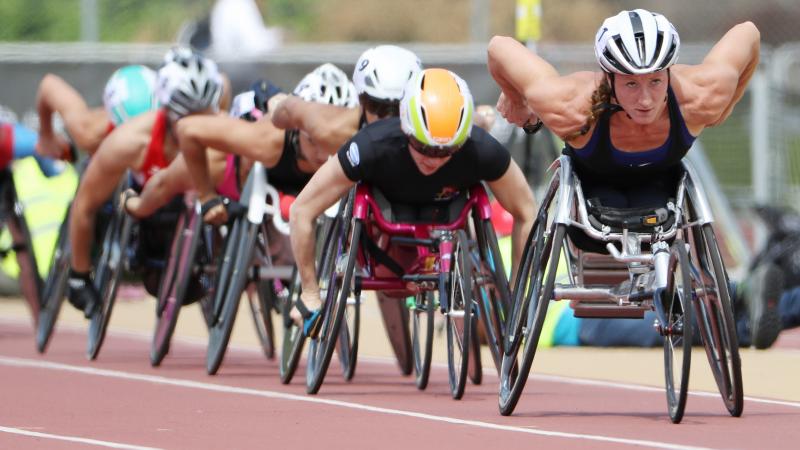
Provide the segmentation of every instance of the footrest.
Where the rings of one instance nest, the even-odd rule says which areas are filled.
[[[579,318],[620,318],[639,319],[643,318],[646,311],[650,310],[649,306],[632,305],[628,306],[620,306],[612,304],[603,304],[593,303],[589,304],[573,301],[569,304],[574,312],[574,317]]]

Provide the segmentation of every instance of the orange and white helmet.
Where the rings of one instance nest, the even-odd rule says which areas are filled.
[[[438,68],[422,70],[415,74],[406,85],[400,107],[401,126],[404,133],[410,137],[412,144],[420,144],[428,148],[457,149],[469,138],[473,123],[473,113],[474,109],[473,98],[465,81],[449,70]]]

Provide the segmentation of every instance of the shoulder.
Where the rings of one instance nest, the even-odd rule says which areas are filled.
[[[676,65],[671,68],[671,78],[670,83],[679,105],[684,119],[689,127],[705,125],[716,119],[719,115],[729,104],[738,84],[738,73],[723,66],[703,64],[704,65]]]

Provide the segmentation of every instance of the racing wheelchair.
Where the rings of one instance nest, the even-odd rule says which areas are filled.
[[[307,393],[315,394],[321,386],[338,341],[339,356],[348,355],[353,368],[358,341],[358,310],[363,290],[385,291],[392,297],[410,297],[412,349],[416,382],[419,389],[426,388],[431,362],[434,311],[438,308],[445,317],[450,392],[453,398],[461,399],[468,374],[474,383],[480,383],[480,349],[475,328],[479,322],[485,327],[489,348],[496,363],[500,362],[505,311],[510,302],[508,283],[490,218],[491,212],[487,193],[482,185],[477,185],[442,206],[401,205],[389,203],[379,191],[361,183],[352,189],[325,236],[317,263],[323,307],[320,330],[310,341],[307,362]],[[401,262],[394,258],[403,254]]]
[[[242,294],[246,293],[257,333],[265,355],[270,359],[274,357],[274,335],[272,312],[281,312],[289,301],[291,281],[295,275],[294,265],[277,265],[273,263],[269,237],[271,229],[288,236],[289,228],[282,216],[280,208],[280,193],[268,183],[266,170],[260,162],[255,162],[247,179],[239,202],[231,202],[228,211],[230,219],[222,248],[222,253],[216,267],[215,288],[209,304],[210,310],[207,316],[209,328],[209,344],[207,352],[207,372],[212,375],[217,372],[224,357],[239,307]]]
[[[24,209],[18,197],[11,168],[7,167],[0,169],[0,231],[8,229],[11,239],[10,246],[0,245],[0,257],[4,257],[10,252],[14,252],[20,269],[19,276],[20,289],[28,304],[35,323],[37,324],[41,301],[42,280],[39,273],[33,249],[33,245],[30,232],[24,214]]]
[[[674,198],[664,207],[630,209],[608,208],[586,199],[568,156],[562,156],[550,166],[551,178],[526,244],[515,286],[513,301],[507,320],[500,374],[499,409],[504,416],[513,412],[528,378],[550,300],[568,300],[577,317],[641,318],[647,310],[654,310],[657,318],[654,328],[664,339],[665,382],[669,416],[676,424],[682,419],[687,397],[693,333],[699,334],[725,407],[732,416],[740,416],[743,408],[742,374],[728,279],[712,225],[713,221],[705,195],[690,165],[683,162]]]
[[[150,217],[137,221],[125,212],[119,200],[123,191],[137,185],[128,173],[98,212],[92,249],[93,281],[101,299],[101,305],[90,318],[87,346],[87,357],[91,360],[96,359],[102,346],[115,303],[117,289],[124,273],[130,273],[138,277],[149,294],[156,295],[164,270],[166,255],[165,251],[172,238],[172,230],[183,207],[180,195]],[[69,271],[71,250],[68,235],[69,210],[62,224],[43,291],[43,301],[37,333],[37,347],[40,352],[45,351],[50,339],[64,299],[67,294],[67,280]]]

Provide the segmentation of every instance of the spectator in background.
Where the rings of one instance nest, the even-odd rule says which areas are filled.
[[[233,56],[242,57],[256,56],[275,49],[282,44],[282,33],[278,28],[265,27],[259,6],[255,0],[217,0],[212,10],[210,18],[211,49],[215,57],[229,57]]]

